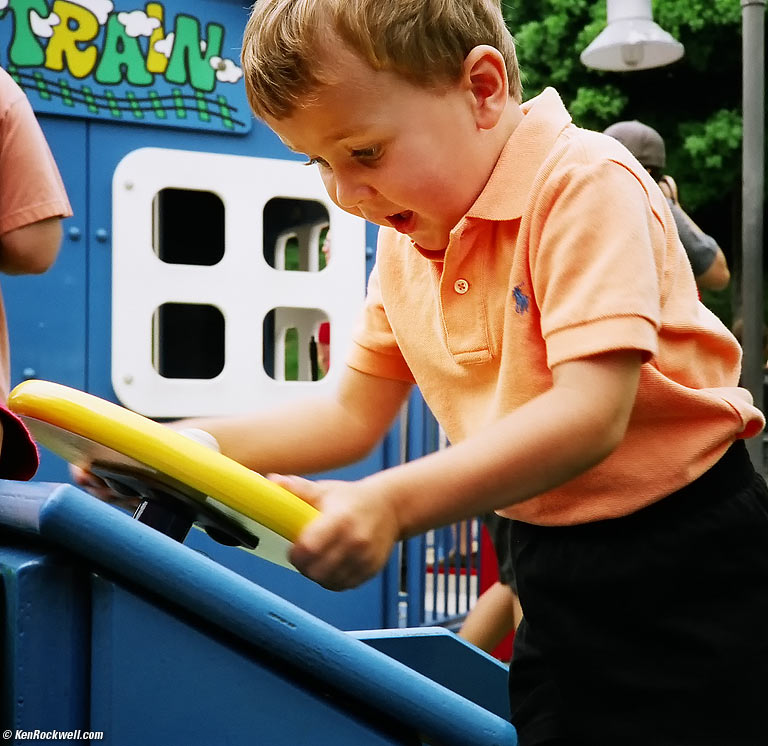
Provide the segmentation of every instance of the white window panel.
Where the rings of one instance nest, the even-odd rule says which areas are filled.
[[[329,200],[317,171],[294,161],[142,147],[128,154],[118,165],[113,178],[112,383],[119,400],[130,409],[154,418],[236,413],[271,405],[337,384],[353,328],[365,297],[365,222],[343,212]],[[164,189],[212,192],[224,205],[224,252],[220,260],[211,265],[172,263],[161,260],[156,252],[157,196]],[[172,378],[161,375],[157,367],[158,309],[165,304],[196,304],[216,307],[224,318],[223,369],[212,378]],[[331,324],[331,365],[328,374],[318,381],[287,381],[274,379],[264,370],[264,317],[274,309],[294,309],[291,327],[303,321],[313,330],[321,317]],[[263,254],[264,208],[274,198],[321,203],[326,219],[286,228],[278,242],[293,234],[305,243],[317,240],[326,223],[333,234],[333,255],[324,270],[318,271],[317,252],[310,250],[307,271],[286,271],[269,265]],[[282,266],[281,246],[277,246],[276,266]],[[189,214],[189,221],[205,220],[203,215]],[[276,345],[283,343],[278,329]],[[302,352],[301,369],[307,367]]]

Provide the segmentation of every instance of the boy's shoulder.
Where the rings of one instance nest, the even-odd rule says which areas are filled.
[[[621,162],[630,152],[614,138],[597,131],[586,129],[576,124],[557,90],[552,87],[548,87],[522,104],[523,119],[518,128],[512,135],[508,144],[524,152],[522,155],[556,153],[562,156],[566,155],[577,161],[581,157],[587,162],[593,162],[599,158],[616,158]]]
[[[623,145],[613,138],[602,133],[582,128],[572,124],[564,128],[541,164],[539,175],[532,185],[532,192],[537,192],[536,183],[543,191],[560,193],[567,185],[588,184],[596,189],[610,191],[627,189],[632,190],[639,184],[651,203],[655,202],[655,184],[649,173]]]
[[[551,152],[551,160],[564,168],[595,167],[611,163],[619,165],[636,176],[642,177],[647,172],[628,150],[615,139],[602,133],[582,128],[572,124],[564,130],[559,142],[555,144]]]
[[[513,202],[527,201],[533,193],[576,179],[596,179],[602,181],[601,173],[619,172],[619,179],[629,177],[644,183],[648,174],[631,153],[614,138],[576,125],[556,89],[549,87],[522,105],[523,119],[512,133],[486,186],[486,190],[498,201]]]

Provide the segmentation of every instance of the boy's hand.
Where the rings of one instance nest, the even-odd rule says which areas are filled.
[[[69,469],[73,483],[87,492],[105,502],[123,508],[132,512],[136,509],[140,501],[135,495],[126,495],[119,492],[102,479],[83,468],[70,464]]]
[[[112,481],[108,482],[92,473],[86,468],[70,463],[69,468],[73,483],[103,501],[134,512],[140,503],[142,499],[130,489]],[[179,433],[215,451],[220,452],[219,444],[211,434],[198,428],[178,428]],[[171,429],[178,429],[171,424]]]
[[[268,477],[320,510],[322,515],[307,526],[295,543],[290,554],[290,560],[299,571],[330,590],[342,590],[356,587],[372,577],[383,568],[400,534],[399,524],[392,506],[365,481],[351,482],[325,480],[315,482],[298,477],[272,474]]]

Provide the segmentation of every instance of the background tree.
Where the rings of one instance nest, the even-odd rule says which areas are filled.
[[[716,293],[706,292],[703,299],[729,325],[739,304],[741,197],[741,8],[737,0],[654,0],[654,20],[685,45],[685,56],[677,63],[652,70],[618,73],[590,70],[581,64],[578,56],[606,25],[606,0],[502,0],[506,20],[516,39],[526,98],[534,96],[550,84],[557,89],[577,124],[600,131],[616,120],[637,119],[656,128],[664,138],[667,148],[667,171],[677,180],[682,203],[702,228],[717,239],[726,254],[734,276],[729,289]]]

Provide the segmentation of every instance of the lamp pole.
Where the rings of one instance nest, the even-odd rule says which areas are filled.
[[[763,288],[763,204],[764,182],[764,93],[765,35],[764,30],[765,0],[741,0],[742,15],[743,133],[742,160],[742,259],[743,383],[752,393],[756,406],[764,410],[764,368],[765,364],[763,342],[764,307]],[[764,474],[763,439],[762,434],[746,442],[754,467]]]

